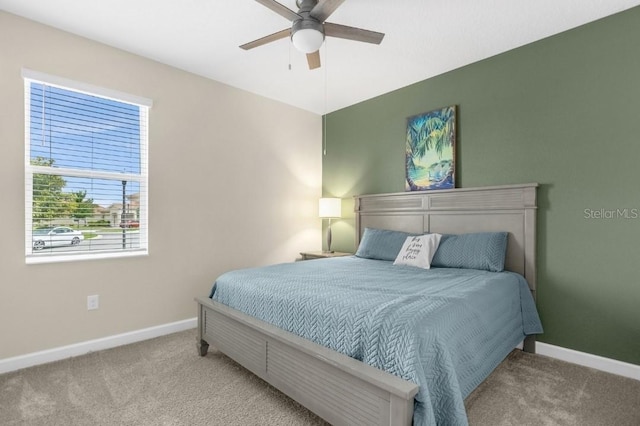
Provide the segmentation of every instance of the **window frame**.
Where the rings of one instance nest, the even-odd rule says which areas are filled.
[[[149,122],[149,111],[153,104],[152,100],[145,98],[105,88],[23,68],[22,75],[24,81],[25,141],[25,258],[26,264],[61,262],[140,256],[147,256],[149,251],[148,236],[149,225],[148,216],[148,204],[149,184],[148,180]],[[140,173],[123,173],[85,169],[39,166],[31,164],[31,83],[37,83],[124,103],[132,104],[140,108]],[[33,226],[33,174],[42,174],[97,179],[123,180],[138,183],[140,196],[139,229],[140,247],[132,249],[101,251],[64,252],[53,254],[34,254],[32,234]]]

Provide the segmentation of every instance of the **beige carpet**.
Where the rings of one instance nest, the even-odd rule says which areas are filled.
[[[515,351],[465,400],[470,425],[510,426],[515,425],[547,426],[556,425],[605,426],[640,426],[640,381],[634,380],[542,356]]]
[[[191,330],[131,345],[6,374],[0,376],[0,424],[7,425],[323,425],[323,421],[219,353],[210,353],[204,358],[198,357],[195,346],[195,331]],[[466,400],[470,425],[640,425],[640,382],[615,376],[543,357],[515,352]]]

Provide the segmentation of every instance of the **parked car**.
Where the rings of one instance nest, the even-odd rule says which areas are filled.
[[[41,228],[33,230],[32,234],[33,250],[41,250],[47,247],[61,246],[66,245],[77,245],[85,238],[81,232],[68,227],[61,227],[51,227]]]
[[[125,220],[121,222],[119,226],[122,228],[139,228],[139,222],[136,220]]]

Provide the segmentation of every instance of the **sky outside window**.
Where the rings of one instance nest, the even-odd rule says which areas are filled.
[[[140,108],[135,105],[33,82],[30,85],[31,140],[30,147],[30,157],[33,165],[40,159],[53,161],[52,167],[60,168],[118,173],[141,174]],[[122,180],[83,178],[64,176],[66,184],[63,192],[87,191],[86,197],[93,200],[94,204],[107,207],[115,203],[122,203]],[[135,182],[128,182],[125,189],[127,196],[139,192],[139,184]]]

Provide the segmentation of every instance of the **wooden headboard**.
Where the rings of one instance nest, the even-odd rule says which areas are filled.
[[[363,195],[355,196],[356,228],[356,247],[366,227],[396,230],[414,233],[432,232],[446,234],[456,234],[478,232],[496,232],[505,231],[509,233],[505,269],[521,274],[526,278],[535,298],[536,280],[536,193],[537,183],[528,184],[444,190]]]

